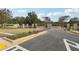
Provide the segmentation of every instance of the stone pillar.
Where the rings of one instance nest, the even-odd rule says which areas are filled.
[[[70,28],[70,24],[68,22],[67,27],[68,31]]]
[[[26,26],[27,27],[29,27],[28,23]]]
[[[75,22],[73,26],[74,30],[77,30],[78,28],[77,22],[76,24]]]
[[[32,24],[32,27],[34,27],[34,24]]]
[[[22,24],[22,27],[25,28],[25,26],[26,25]]]
[[[37,27],[37,24],[34,25]]]

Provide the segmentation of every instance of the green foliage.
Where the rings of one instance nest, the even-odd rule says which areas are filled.
[[[26,24],[24,25],[29,24],[29,26],[33,24],[34,24],[34,27],[36,27],[35,23],[36,24],[42,24],[41,20],[39,19],[38,18],[36,13],[34,12],[29,12],[26,17],[16,17],[12,18],[12,12],[8,9],[0,9],[0,25],[1,23],[3,27],[3,24],[19,24],[21,27],[22,24]]]
[[[36,14],[34,13],[36,12],[29,12],[28,14],[29,22],[32,23],[36,23],[38,19]]]
[[[10,10],[8,9],[0,9],[0,24],[4,25],[3,24],[8,22],[8,20],[10,20],[12,16],[12,14]],[[2,27],[3,27],[4,26],[2,26]]]
[[[19,24],[23,24],[25,20],[25,18],[23,17],[17,17],[15,18],[17,23]]]
[[[75,18],[71,18],[70,23],[69,21],[70,24],[79,23],[79,18],[77,17],[73,17]]]
[[[14,40],[18,38],[24,37],[35,33],[38,33],[40,31],[32,31],[34,32],[30,31],[28,32],[26,32],[18,34],[7,36],[7,38]]]

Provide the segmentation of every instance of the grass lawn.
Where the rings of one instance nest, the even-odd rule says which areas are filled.
[[[9,33],[17,34],[20,33],[32,31],[39,31],[44,29],[44,27],[38,27],[36,28],[23,28],[11,29],[4,29],[0,28],[0,32]]]
[[[79,31],[71,30],[70,31],[70,32],[75,34],[79,35]]]

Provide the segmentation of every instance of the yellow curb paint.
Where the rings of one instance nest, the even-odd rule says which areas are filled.
[[[18,45],[26,41],[31,40],[36,37],[44,34],[48,32],[46,31],[41,32],[36,34],[30,35],[29,36],[18,39],[17,39],[12,42],[16,45]]]
[[[0,44],[0,50],[2,50],[6,48],[7,48],[7,46],[3,44]]]

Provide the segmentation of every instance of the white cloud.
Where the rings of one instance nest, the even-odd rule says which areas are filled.
[[[55,12],[51,14],[54,16],[60,16],[69,15],[70,16],[79,14],[79,8],[74,8],[76,9],[70,8],[72,9],[65,9],[64,12]]]
[[[73,9],[65,9],[64,13],[65,11],[65,13],[74,14],[79,14],[79,8],[73,8],[75,9],[71,8]]]
[[[42,18],[46,16],[45,15],[44,13],[40,13],[36,15],[38,16],[38,18],[42,20],[45,20]]]
[[[53,14],[54,13],[50,12],[45,16],[51,17]]]
[[[63,12],[68,13],[72,12],[72,9],[64,9],[66,10]]]
[[[50,12],[46,14],[42,13],[37,14],[39,19],[44,20],[43,16],[44,17],[50,17],[50,18],[54,15],[52,14],[54,13]]]
[[[42,13],[40,13],[38,14],[38,18],[42,19],[43,20],[42,16],[43,17],[47,16],[50,17],[52,19],[54,16],[57,17],[68,15],[72,17],[75,17],[77,15],[78,17],[79,13],[79,8],[74,8],[76,9],[70,8],[72,9],[66,9],[62,12],[50,12],[46,14]]]
[[[15,11],[19,12],[23,13],[27,11],[26,10],[20,9],[19,9]]]
[[[50,12],[46,14],[42,13],[37,14],[39,19],[44,20],[43,16],[44,17],[46,17],[46,16],[51,18],[52,21],[54,19],[52,19],[54,16],[58,16],[57,17],[65,15],[65,13],[63,12]]]
[[[62,12],[55,12],[54,11],[53,16],[61,16],[65,14]]]
[[[44,16],[44,13],[40,13],[36,15],[38,15],[38,19],[39,18]]]

